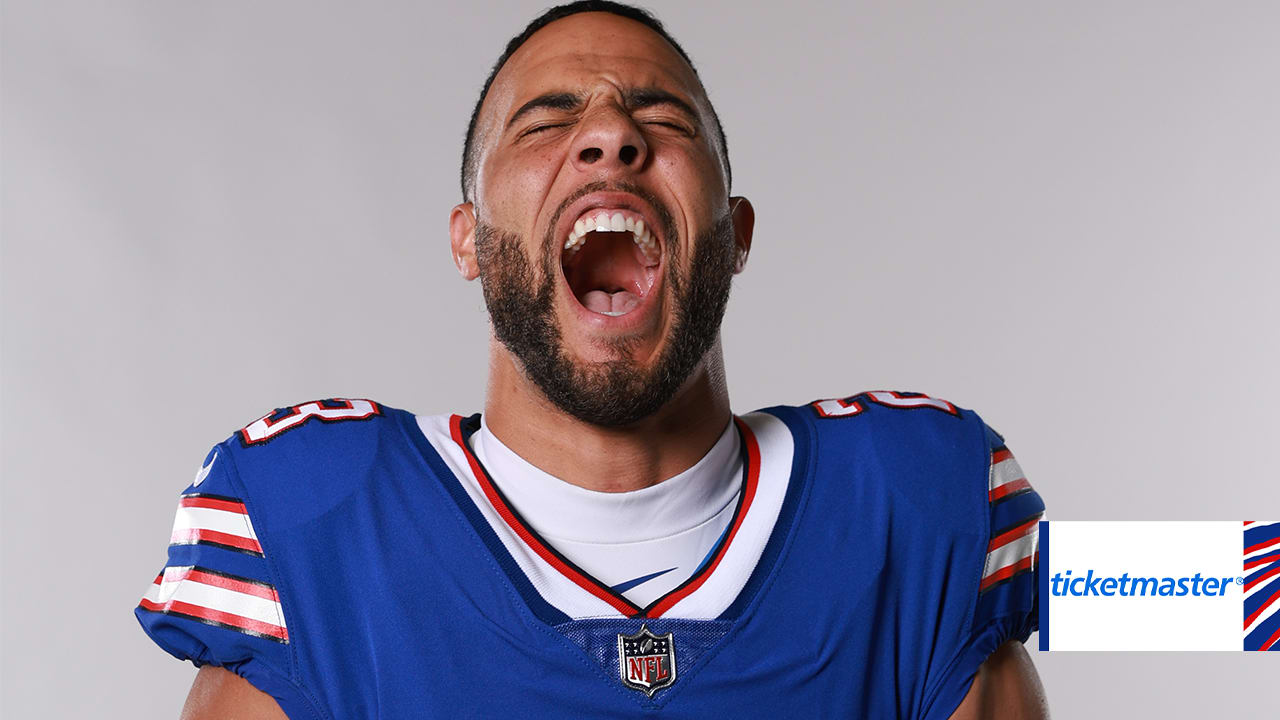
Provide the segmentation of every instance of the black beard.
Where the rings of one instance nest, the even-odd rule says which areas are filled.
[[[478,221],[475,245],[485,301],[496,337],[520,361],[524,370],[549,400],[563,411],[587,423],[607,427],[629,426],[655,413],[675,395],[715,342],[727,303],[735,262],[735,247],[731,215],[727,213],[697,238],[691,272],[685,277],[676,268],[674,224],[668,221],[665,283],[671,290],[674,318],[670,337],[656,364],[646,372],[628,359],[633,344],[621,339],[612,346],[621,359],[589,364],[579,363],[565,353],[554,311],[555,287],[560,274],[558,246],[549,236],[543,239],[541,273],[536,275],[519,236]]]

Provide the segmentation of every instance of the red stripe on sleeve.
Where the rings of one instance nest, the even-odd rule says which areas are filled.
[[[287,641],[288,634],[285,628],[269,623],[180,601],[172,600],[162,604],[153,602],[144,598],[139,605],[147,610],[164,613],[178,613],[204,619]]]
[[[238,502],[205,497],[183,497],[180,501],[180,507],[186,507],[203,508],[221,510],[242,514],[247,514],[245,506],[242,502]]]
[[[279,603],[279,596],[274,587],[268,584],[248,581],[217,574],[193,568],[187,568],[180,572],[174,572],[163,579],[168,582],[187,580],[269,600]]]
[[[1029,534],[1036,527],[1041,515],[1037,514],[1029,520],[991,539],[988,548],[988,553],[994,550]]]
[[[219,544],[257,553],[262,555],[262,549],[259,543],[255,539],[204,529],[193,528],[174,532],[171,537],[170,544],[194,544],[204,542]]]
[[[1024,478],[1021,478],[1016,480],[1008,482],[989,491],[989,502],[993,502],[1007,496],[1020,491],[1028,489],[1031,487],[1028,480]]]

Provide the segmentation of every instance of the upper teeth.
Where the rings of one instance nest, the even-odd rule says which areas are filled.
[[[565,255],[570,257],[580,250],[585,243],[587,234],[594,231],[615,232],[630,231],[633,235],[633,240],[649,260],[656,260],[658,256],[657,244],[643,220],[616,211],[612,214],[606,211],[593,214],[587,214],[577,221],[570,232],[564,245]]]

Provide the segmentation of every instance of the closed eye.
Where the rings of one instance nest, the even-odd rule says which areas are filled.
[[[680,122],[663,120],[643,120],[642,123],[647,126],[654,127],[666,128],[682,135],[693,136],[695,133],[688,127]]]
[[[552,123],[548,124],[538,125],[527,129],[520,133],[520,137],[522,137],[538,133],[546,130],[567,127],[569,123]]]

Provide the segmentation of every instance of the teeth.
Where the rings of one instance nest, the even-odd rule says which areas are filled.
[[[625,216],[620,212],[611,213],[601,212],[593,217],[586,216],[576,221],[564,244],[565,255],[572,258],[586,243],[586,235],[594,231],[629,232],[633,233],[633,240],[649,260],[656,261],[660,255],[656,241],[643,220]]]
[[[564,246],[564,250],[570,255],[571,255],[577,252],[585,242],[584,237],[571,232],[568,237]]]

